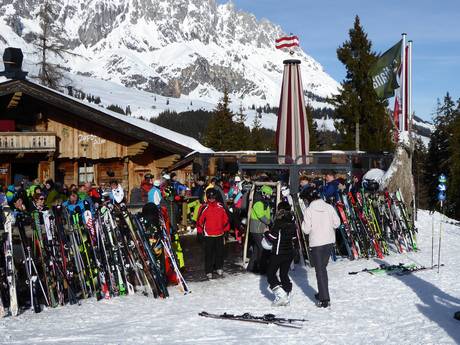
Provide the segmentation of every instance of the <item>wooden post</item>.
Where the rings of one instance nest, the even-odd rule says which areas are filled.
[[[126,198],[129,203],[129,193],[130,189],[129,182],[129,158],[127,157],[125,157],[123,161],[123,166],[122,185],[126,190],[127,192]]]
[[[51,156],[49,163],[49,176],[54,182],[55,180],[55,162],[53,158]]]
[[[79,174],[78,169],[79,169],[78,165],[78,161],[74,161],[73,166],[73,183],[77,185],[78,187],[79,179],[78,181]]]
[[[355,125],[355,147],[357,152],[359,151],[360,145],[360,134],[359,121],[357,121]]]

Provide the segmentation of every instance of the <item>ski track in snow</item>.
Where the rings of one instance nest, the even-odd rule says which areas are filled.
[[[298,266],[290,274],[294,284],[294,295],[290,307],[271,308],[272,294],[268,291],[265,277],[248,273],[229,276],[224,279],[189,284],[194,292],[183,296],[176,287],[170,287],[171,297],[165,300],[157,300],[141,296],[126,296],[98,302],[94,299],[83,301],[81,306],[68,306],[45,310],[39,315],[27,310],[15,318],[8,317],[0,320],[0,344],[196,344],[402,344],[460,344],[460,322],[453,318],[453,313],[460,308],[460,296],[458,243],[460,239],[460,227],[443,223],[441,261],[444,265],[438,275],[436,269],[417,272],[406,276],[374,276],[364,272],[350,276],[348,272],[377,267],[381,263],[414,263],[427,266],[431,266],[431,248],[432,216],[425,211],[419,211],[419,253],[393,254],[382,260],[376,259],[349,261],[344,259],[328,265],[332,308],[319,310],[314,304],[314,294],[316,290],[316,280],[313,268]],[[271,325],[203,318],[196,314],[204,310],[213,313],[225,312],[239,314],[246,312],[259,315],[271,312],[280,317],[307,318],[302,329],[292,329]],[[435,214],[435,264],[437,261],[437,247],[440,214]]]

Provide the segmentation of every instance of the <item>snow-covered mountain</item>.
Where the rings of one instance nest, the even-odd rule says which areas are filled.
[[[183,111],[197,109],[212,110],[222,95],[223,89],[227,88],[233,101],[231,106],[235,112],[242,106],[247,114],[246,124],[250,126],[255,116],[260,116],[252,106],[278,106],[283,67],[282,61],[291,56],[274,48],[275,39],[285,34],[280,27],[264,19],[258,21],[254,15],[239,10],[230,2],[223,5],[216,4],[215,0],[48,0],[54,21],[53,28],[59,31],[66,49],[75,54],[66,54],[63,61],[57,56],[51,57],[68,70],[65,83],[85,92],[100,97],[102,106],[116,104],[123,108],[130,107],[133,116],[153,117],[165,110]],[[44,0],[0,0],[0,53],[8,46],[20,47],[25,55],[24,68],[32,78],[38,74],[37,66],[38,56],[33,43],[40,32],[39,12]],[[321,65],[301,49],[297,49],[293,57],[301,60],[301,72],[307,101],[314,107],[330,106],[324,103],[324,98],[337,92],[339,84],[324,71]],[[276,115],[272,113],[262,113],[262,126],[272,129],[276,129]],[[333,118],[315,119],[320,131],[335,130]],[[420,122],[417,130],[427,145],[431,125]]]
[[[288,54],[274,48],[274,40],[284,34],[282,28],[264,19],[258,21],[254,15],[238,10],[231,2],[219,6],[215,0],[48,0],[56,29],[60,31],[65,47],[79,56],[67,55],[64,62],[55,56],[56,61],[68,67],[70,79],[76,75],[104,80],[168,97],[184,97],[195,100],[215,103],[221,96],[226,87],[233,97],[244,105],[274,105],[278,104],[284,59],[289,58]],[[30,73],[35,74],[34,65],[37,57],[32,44],[40,31],[38,15],[43,0],[0,0],[0,50],[8,46],[22,47]],[[336,92],[338,83],[325,72],[320,64],[299,48],[293,57],[301,60],[303,83],[313,105],[319,106],[321,98]],[[98,90],[85,90],[96,94]]]

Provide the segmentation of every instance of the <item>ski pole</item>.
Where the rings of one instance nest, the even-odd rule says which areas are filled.
[[[443,204],[441,200],[441,212],[442,210],[441,217],[439,233],[439,237],[438,254],[438,265],[437,272],[439,275],[440,269],[440,261],[441,247],[442,229],[442,223],[444,215],[443,210]]]
[[[431,266],[433,269],[434,261],[434,212],[432,215],[432,245]]]

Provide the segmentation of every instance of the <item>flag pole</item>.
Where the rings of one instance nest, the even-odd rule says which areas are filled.
[[[408,96],[408,110],[409,122],[408,120],[410,130],[412,130],[413,118],[413,114],[412,93],[412,49],[413,41],[409,39],[408,44],[408,55],[407,59],[408,63],[407,70],[408,75],[407,79],[408,85],[407,84],[408,90],[407,94]]]
[[[407,109],[406,90],[407,85],[406,84],[406,33],[402,33],[402,38],[401,61],[401,101],[402,105],[401,109],[402,109],[401,113],[399,117],[399,130],[402,131],[406,130],[405,125]]]

